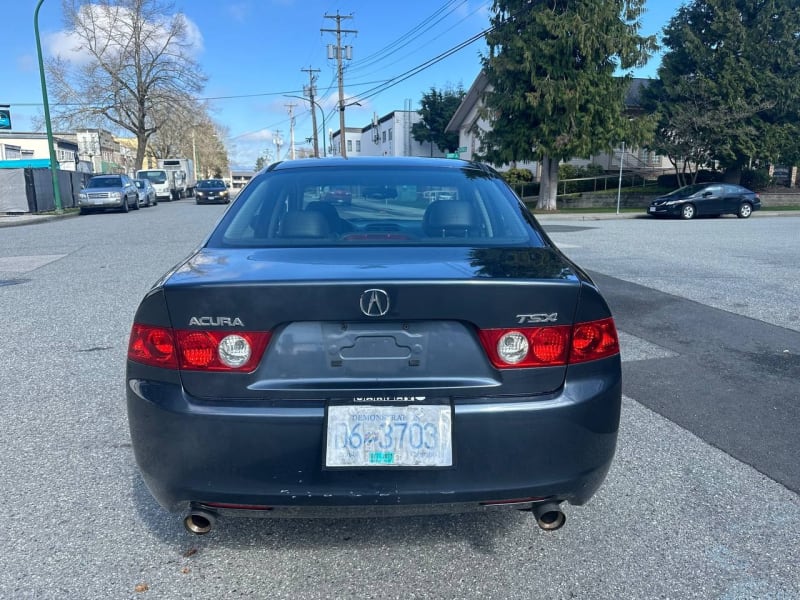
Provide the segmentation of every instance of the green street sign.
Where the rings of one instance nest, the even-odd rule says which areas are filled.
[[[457,152],[453,153],[448,153],[446,154],[446,158],[451,159],[456,159],[460,158],[459,153]]]

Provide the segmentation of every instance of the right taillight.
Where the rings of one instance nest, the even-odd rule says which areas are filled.
[[[576,324],[573,327],[569,360],[570,364],[585,362],[611,356],[619,353],[619,343],[617,333],[613,319],[609,317],[601,320]]]
[[[596,321],[567,325],[498,329],[483,329],[478,332],[482,344],[493,365],[498,368],[524,368],[550,366],[559,366],[590,361],[611,356],[620,352],[617,334],[613,319],[609,317]]]

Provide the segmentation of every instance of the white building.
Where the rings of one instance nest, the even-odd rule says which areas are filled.
[[[0,132],[0,160],[50,159],[47,134],[38,132]],[[55,153],[60,169],[65,170],[75,171],[78,158],[78,146],[66,136],[55,134],[53,140]]]
[[[361,128],[346,127],[345,132],[345,140],[348,156],[417,156],[442,157],[446,156],[432,143],[420,143],[413,138],[412,129],[414,124],[420,122],[422,118],[417,111],[412,111],[409,106],[407,110],[394,111],[380,118],[376,116],[368,126]],[[340,155],[340,133],[337,129],[331,136],[331,146],[329,150],[329,155]]]

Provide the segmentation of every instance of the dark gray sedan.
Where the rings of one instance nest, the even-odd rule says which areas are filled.
[[[227,184],[222,179],[206,179],[198,181],[195,190],[195,196],[196,204],[226,204],[230,202],[230,196]]]
[[[712,182],[688,185],[658,198],[651,202],[648,208],[648,214],[652,216],[668,216],[692,219],[698,216],[719,216],[725,214],[733,214],[740,218],[748,218],[752,212],[761,208],[761,202],[758,194],[744,187],[732,184]]]
[[[136,460],[147,486],[162,507],[183,513],[185,527],[196,534],[208,532],[220,516],[354,516],[471,510],[506,506],[531,511],[543,529],[557,529],[565,522],[560,503],[585,504],[603,482],[615,452],[621,404],[621,372],[618,337],[610,310],[591,278],[558,250],[504,180],[486,166],[457,160],[380,158],[277,162],[256,176],[241,193],[201,247],[164,277],[145,296],[136,313],[129,341],[126,387],[129,422]],[[379,186],[392,192],[335,207],[324,198],[328,189],[371,189]],[[441,192],[444,199],[429,201],[431,191]]]

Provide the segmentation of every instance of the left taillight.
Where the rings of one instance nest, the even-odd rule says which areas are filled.
[[[262,357],[270,338],[270,332],[254,332],[203,330],[173,330],[169,328],[138,324],[134,324],[131,334],[128,353],[128,358],[133,361],[163,368],[200,371],[249,372],[255,369]]]
[[[172,329],[139,324],[135,323],[132,328],[128,348],[128,359],[137,362],[148,365],[170,369],[178,369],[177,352],[174,335]]]

